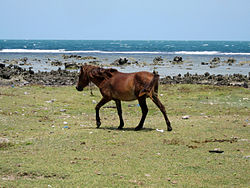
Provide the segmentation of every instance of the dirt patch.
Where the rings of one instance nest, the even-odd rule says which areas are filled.
[[[18,96],[13,94],[12,94],[0,93],[0,96]]]
[[[163,140],[163,144],[174,145],[183,145],[184,143],[184,142],[177,138],[174,138],[170,140],[165,139]]]
[[[239,141],[238,140],[238,138],[232,137],[234,138],[226,139],[207,139],[203,141],[197,141],[195,140],[191,142],[198,143],[208,143],[217,142],[222,143],[223,142],[227,142],[231,143]]]
[[[49,178],[64,179],[68,176],[66,175],[59,175],[54,173],[43,175],[45,174],[41,174],[34,172],[20,172],[16,174],[5,175],[1,177],[3,178],[0,179],[7,181],[11,181],[19,179],[44,179]]]

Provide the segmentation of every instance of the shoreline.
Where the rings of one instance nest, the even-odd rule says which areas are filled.
[[[237,74],[248,75],[250,66],[250,56],[227,56],[205,55],[171,55],[141,54],[92,54],[27,54],[23,53],[13,54],[0,54],[0,63],[8,65],[17,65],[27,69],[31,69],[35,72],[44,71],[58,70],[58,68],[65,69],[70,68],[72,72],[74,68],[76,71],[82,63],[86,63],[106,67],[110,67],[115,68],[122,72],[126,72],[147,71],[151,72],[155,69],[161,77],[170,76],[176,76],[180,74],[184,75],[188,73],[193,74],[204,74],[208,72],[215,75],[220,74],[224,75]],[[121,65],[117,62],[120,58],[129,60],[126,63]],[[174,59],[177,57],[182,59],[179,61]]]
[[[63,70],[60,68],[57,70],[52,70],[48,72],[40,72],[42,71],[35,72],[31,69],[28,70],[17,65],[10,65],[6,66],[5,64],[0,63],[0,86],[10,86],[14,87],[16,85],[20,86],[27,85],[35,85],[52,86],[56,86],[75,85],[78,77],[78,71]],[[161,77],[160,80],[160,84],[199,84],[206,85],[227,86],[234,86],[248,88],[250,87],[250,75],[235,74],[229,75],[223,75],[219,74],[217,75],[206,72],[205,74],[193,74],[187,73],[183,75]]]

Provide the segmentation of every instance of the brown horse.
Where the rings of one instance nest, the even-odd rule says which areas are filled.
[[[167,125],[167,130],[171,132],[172,128],[170,122],[166,114],[165,108],[158,98],[157,96],[159,75],[155,73],[146,72],[124,73],[118,71],[112,68],[106,69],[95,66],[84,64],[80,69],[79,79],[76,88],[78,91],[82,91],[91,81],[99,88],[101,93],[103,97],[99,103],[95,106],[96,114],[96,120],[97,128],[99,128],[101,124],[99,114],[99,110],[103,105],[112,100],[116,101],[116,105],[120,121],[118,129],[122,129],[124,125],[122,114],[121,101],[127,101],[138,100],[142,111],[142,116],[138,126],[134,130],[138,130],[142,129],[148,110],[146,102],[146,98],[150,97],[160,110],[163,114]]]

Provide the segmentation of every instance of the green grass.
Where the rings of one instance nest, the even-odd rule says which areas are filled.
[[[249,141],[250,131],[249,127],[250,115],[250,90],[242,88],[192,85],[165,85],[160,87],[159,97],[166,108],[173,128],[173,132],[167,132],[165,122],[162,115],[155,105],[148,99],[149,112],[142,131],[133,131],[140,119],[141,113],[136,101],[122,103],[125,126],[123,131],[116,130],[120,121],[115,108],[102,108],[100,112],[102,123],[100,130],[95,128],[95,105],[92,101],[99,101],[101,97],[98,90],[94,90],[94,96],[90,96],[90,91],[77,92],[73,87],[50,87],[34,86],[9,88],[11,87],[0,87],[0,138],[7,138],[9,143],[0,144],[0,187],[151,187],[250,187],[249,166],[250,159],[245,156],[250,156]],[[209,153],[217,147],[225,153]],[[189,119],[183,120],[182,115],[190,115]],[[104,106],[116,106],[113,101]],[[164,129],[163,134],[155,129]]]

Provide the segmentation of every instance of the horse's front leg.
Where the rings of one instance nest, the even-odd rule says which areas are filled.
[[[120,125],[119,125],[118,129],[122,129],[124,125],[124,120],[123,122],[122,114],[121,101],[119,100],[115,100],[118,113],[120,121]]]
[[[100,108],[105,104],[111,100],[104,98],[102,98],[100,102],[97,104],[95,108],[96,112],[96,122],[97,128],[99,128],[101,124],[99,113]]]

